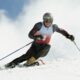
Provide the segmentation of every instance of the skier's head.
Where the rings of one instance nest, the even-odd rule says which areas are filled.
[[[53,15],[52,17],[51,13],[45,13],[43,16],[43,21],[46,27],[47,26],[48,27],[52,24],[53,20]]]

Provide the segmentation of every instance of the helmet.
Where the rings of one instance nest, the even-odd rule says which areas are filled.
[[[50,20],[48,21],[53,22],[53,18],[51,14],[49,13],[45,13],[43,16],[43,21],[45,21]]]

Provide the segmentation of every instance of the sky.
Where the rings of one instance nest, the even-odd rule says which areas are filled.
[[[78,0],[4,0],[0,0],[0,58],[1,58],[6,55],[13,51],[30,42],[31,41],[32,41],[28,36],[29,31],[30,31],[36,22],[42,21],[42,17],[45,12],[51,12],[54,18],[54,22],[53,23],[58,25],[60,27],[68,31],[69,33],[74,35],[75,36],[75,40],[78,46],[80,45],[80,36],[79,38],[80,32],[80,1]],[[51,46],[52,46],[48,55],[44,59],[50,60],[57,59],[61,59],[65,58],[65,59],[69,58],[70,59],[75,58],[79,58],[79,52],[75,46],[71,41],[67,39],[63,36],[57,33],[54,33],[51,40]],[[20,55],[25,53],[29,47],[28,45],[27,47],[16,53],[12,56],[8,57],[10,58],[5,59],[5,63],[7,60],[9,61]],[[3,61],[4,63],[4,60]]]
[[[26,2],[27,6],[29,4],[29,0],[0,0],[0,10],[5,10],[6,11],[6,15],[11,18],[14,19],[17,17],[22,10]]]

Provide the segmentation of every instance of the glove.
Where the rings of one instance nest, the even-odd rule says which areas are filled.
[[[34,40],[42,40],[43,38],[43,36],[42,35],[38,35],[34,37]]]
[[[73,40],[75,39],[73,35],[69,35],[68,37],[71,41],[75,41]]]

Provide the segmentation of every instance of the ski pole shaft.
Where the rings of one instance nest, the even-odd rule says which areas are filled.
[[[80,49],[77,45],[75,41],[73,41],[75,45],[79,52],[80,52]]]
[[[7,55],[0,59],[0,61],[1,61],[11,55],[17,52],[27,46],[31,44],[33,41],[29,43],[16,50]]]

